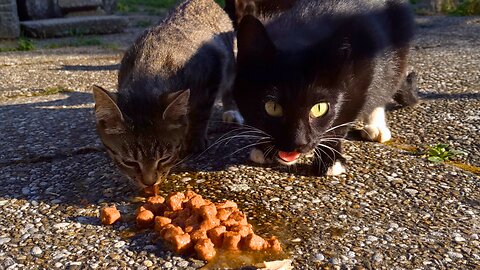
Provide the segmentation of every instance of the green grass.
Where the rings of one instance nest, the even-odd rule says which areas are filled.
[[[16,47],[12,47],[0,48],[0,52],[17,51],[30,51],[35,50],[35,46],[33,42],[33,41],[30,40],[22,37],[17,41],[17,45]]]
[[[38,92],[33,95],[35,96],[51,95],[68,92],[73,92],[73,90],[67,88],[62,86],[53,86],[55,87],[50,87],[43,89],[43,91]]]
[[[51,49],[56,48],[67,47],[71,47],[92,46],[97,46],[104,45],[101,39],[100,39],[96,37],[85,37],[81,36],[74,39],[63,42],[57,43],[53,43],[46,46],[46,48],[50,48]]]
[[[460,155],[464,155],[467,153],[453,149],[447,144],[438,144],[436,145],[430,146],[424,156],[425,157],[430,161],[433,162],[444,162],[449,161],[454,159],[458,156]]]
[[[448,11],[448,14],[458,16],[459,16],[480,15],[480,1],[478,0],[463,0],[457,7],[453,9]]]

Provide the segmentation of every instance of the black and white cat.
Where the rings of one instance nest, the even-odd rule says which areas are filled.
[[[414,23],[408,4],[398,0],[376,1],[346,0],[300,0],[289,10],[278,16],[258,19],[249,15],[244,16],[238,27],[237,75],[234,87],[234,97],[247,124],[264,132],[270,137],[259,143],[265,145],[260,149],[252,149],[251,160],[262,163],[271,157],[284,165],[294,164],[303,155],[315,152],[316,158],[313,167],[317,174],[337,175],[344,172],[341,154],[341,140],[355,121],[364,122],[363,137],[374,141],[383,142],[390,140],[391,134],[385,119],[385,105],[393,98],[404,106],[417,102],[412,81],[413,76],[407,77],[407,63],[409,44],[413,37]]]

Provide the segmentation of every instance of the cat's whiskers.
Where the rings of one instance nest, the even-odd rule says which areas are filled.
[[[326,130],[324,133],[328,133],[328,132],[332,131],[341,127],[350,126],[348,125],[353,125],[357,122],[354,121],[350,121],[352,122],[347,122],[333,127]]]
[[[269,140],[265,141],[260,140],[256,142],[243,147],[237,150],[229,155],[228,156],[234,155],[235,154],[245,149],[253,146],[262,145],[269,143],[273,142],[272,141],[269,137]]]
[[[337,153],[341,158],[342,156],[342,154],[337,150],[325,144],[321,144],[321,143],[317,146],[324,147],[332,152],[334,159],[336,154]],[[331,161],[334,162],[334,160]],[[321,149],[320,147],[319,149]]]
[[[319,150],[326,154],[323,150],[320,149],[316,150],[318,149],[314,149],[315,154],[316,153],[319,160],[320,161],[319,163],[318,166],[320,171],[321,165],[322,165],[324,167],[326,166],[324,161],[323,161],[321,153],[320,154]],[[320,165],[320,163],[321,161],[321,163]]]

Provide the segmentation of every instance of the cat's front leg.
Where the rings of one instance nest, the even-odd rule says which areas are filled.
[[[364,126],[361,132],[362,137],[365,139],[382,143],[391,140],[391,132],[388,127],[386,122],[385,111],[384,107],[377,107],[368,115],[363,117]]]
[[[331,142],[327,142],[321,144],[316,147],[315,152],[316,154],[312,166],[313,171],[318,175],[325,175],[333,176],[342,174],[346,172],[344,165],[344,159],[341,154],[341,142],[337,142],[335,143]]]

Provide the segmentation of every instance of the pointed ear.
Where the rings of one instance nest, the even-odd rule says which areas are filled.
[[[237,61],[240,68],[245,65],[261,65],[262,63],[266,63],[272,60],[276,52],[275,44],[271,40],[263,24],[256,18],[250,15],[247,15],[241,20],[237,34],[238,50]]]
[[[125,132],[125,128],[124,121],[122,114],[116,103],[117,97],[115,93],[111,93],[104,89],[98,86],[94,85],[92,89],[95,103],[95,113],[97,126],[99,130],[104,132],[107,134],[119,134]]]
[[[182,91],[178,91],[167,95],[167,100],[168,104],[163,114],[163,120],[177,120],[184,116],[186,116],[188,112],[189,106],[188,104],[190,95],[190,89]]]

